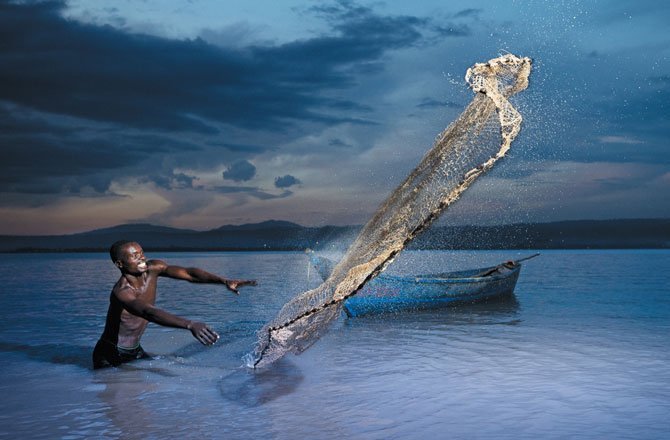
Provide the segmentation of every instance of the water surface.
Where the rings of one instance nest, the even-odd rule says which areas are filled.
[[[191,284],[167,279],[160,279],[158,306],[187,317],[210,323],[223,337],[213,348],[203,347],[185,331],[150,325],[142,344],[155,358],[114,369],[91,371],[90,352],[102,330],[110,289],[119,274],[104,254],[31,254],[0,255],[0,273],[4,281],[0,296],[0,350],[2,354],[0,436],[4,438],[243,438],[350,438],[373,439],[444,438],[668,438],[670,405],[670,276],[670,251],[616,251],[544,251],[539,257],[524,264],[514,297],[506,301],[434,311],[349,319],[342,317],[320,341],[301,356],[288,355],[269,370],[254,373],[242,367],[241,357],[253,347],[256,331],[292,296],[319,284],[303,253],[182,253],[154,255],[174,264],[199,267],[233,277],[258,278],[259,287],[244,289],[238,298],[219,286]],[[532,253],[516,251],[441,252],[416,251],[404,253],[388,271],[398,274],[423,273],[481,267]]]

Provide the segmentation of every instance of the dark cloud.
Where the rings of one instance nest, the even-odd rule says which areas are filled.
[[[349,1],[340,1],[337,7],[324,15],[332,24],[334,29],[340,32],[340,37],[361,42],[363,46],[356,49],[356,54],[375,54],[379,55],[388,48],[397,48],[410,46],[418,42],[422,37],[422,29],[430,23],[430,19],[411,16],[382,16],[377,14],[369,7],[358,5]],[[369,55],[364,58],[371,58]]]
[[[66,145],[47,136],[15,135],[0,135],[0,144],[11,144],[13,148],[3,150],[2,169],[0,176],[0,192],[14,192],[33,193],[37,187],[40,192],[48,189],[44,187],[47,183],[51,187],[49,192],[79,192],[84,187],[90,186],[98,192],[106,192],[113,177],[110,173],[95,173],[102,168],[111,171],[126,167],[128,163],[141,158],[141,152],[129,151],[123,155],[118,154],[118,145],[99,139],[94,140],[70,138]]]
[[[483,11],[483,9],[475,8],[468,8],[460,11],[454,14],[454,18],[468,18],[473,17],[478,18],[479,16]]]
[[[42,115],[30,110],[5,101],[0,101],[0,136],[9,136],[19,134],[31,134],[36,136],[47,135],[67,136],[75,133],[78,131],[75,127],[58,125],[53,123]]]
[[[278,128],[285,124],[287,119],[313,121],[324,123],[356,122],[356,119],[318,112],[317,108],[367,110],[366,106],[349,101],[321,96],[318,92],[352,86],[356,81],[347,69],[360,63],[365,64],[380,58],[386,51],[414,45],[422,39],[422,28],[428,26],[428,19],[406,16],[383,16],[349,2],[339,2],[330,13],[324,13],[336,34],[274,46],[227,49],[211,45],[200,39],[179,41],[145,35],[124,33],[109,26],[101,27],[64,19],[59,14],[64,2],[53,1],[31,4],[0,4],[0,26],[3,44],[0,75],[0,98],[45,111],[137,127],[176,131],[187,130],[213,134],[219,131],[209,121],[218,121],[249,128]]]
[[[444,107],[451,108],[456,108],[461,109],[463,106],[451,101],[439,101],[432,98],[424,98],[420,103],[415,106],[421,108],[440,108]]]
[[[275,187],[280,188],[288,188],[294,185],[300,184],[301,182],[299,179],[291,175],[286,175],[279,177],[275,178],[274,185],[275,183]]]
[[[235,162],[228,167],[222,174],[224,179],[236,181],[246,181],[250,180],[255,176],[256,172],[256,167],[248,161],[244,160],[240,160]]]
[[[344,101],[333,102],[328,104],[328,108],[345,111],[371,112],[373,110],[370,106],[358,103],[352,101],[348,101],[342,100]]]
[[[601,187],[609,192],[612,191],[624,191],[645,184],[657,176],[628,176],[626,177],[622,177],[602,178],[594,179],[594,183],[598,184]]]
[[[338,138],[334,138],[334,139],[329,140],[328,145],[332,147],[341,148],[350,148],[354,147],[350,144]]]
[[[670,88],[665,87],[663,83],[659,81],[656,87],[645,89],[641,87],[638,91],[598,102],[599,107],[607,119],[604,127],[604,131],[600,136],[600,141],[611,140],[604,150],[603,159],[612,161],[666,164],[670,163],[670,157],[667,140],[670,136]]]
[[[262,153],[268,151],[272,151],[277,149],[276,147],[268,146],[257,145],[247,144],[227,143],[213,142],[207,142],[211,146],[224,148],[232,152],[242,152],[256,154]]]
[[[58,204],[63,200],[58,196],[62,193],[53,190],[58,187],[44,182],[39,188],[37,184],[34,185],[34,192],[28,193],[29,192],[17,193],[12,192],[4,193],[0,199],[0,207],[11,208],[37,208],[53,206]],[[107,200],[122,199],[131,199],[132,197],[126,194],[121,194],[110,191],[99,193],[83,190],[80,192],[67,193],[70,199],[77,198],[89,200],[98,198]],[[72,221],[76,221],[77,212],[72,212]],[[46,223],[49,220],[45,218]]]
[[[113,194],[108,190],[112,180],[145,175],[147,166],[154,170],[156,155],[183,153],[193,153],[199,149],[196,145],[158,135],[138,133],[122,133],[104,126],[94,127],[85,125],[85,121],[71,119],[66,126],[52,115],[38,113],[20,106],[0,103],[0,145],[3,151],[3,159],[0,165],[0,193],[10,192],[28,195],[41,194],[63,194],[93,197]],[[168,177],[156,177],[155,183],[161,186],[162,179],[174,179],[172,170],[166,170]],[[183,184],[173,184],[173,188]]]
[[[343,123],[376,124],[361,116],[374,110],[370,106],[330,93],[357,85],[357,74],[382,71],[387,51],[419,45],[436,28],[429,18],[381,15],[369,8],[346,0],[305,10],[326,20],[331,28],[328,33],[280,45],[271,44],[224,48],[199,40],[173,40],[62,18],[65,0],[33,2],[0,2],[0,144],[4,157],[0,167],[0,192],[107,195],[113,179],[138,177],[166,189],[193,188],[194,176],[179,175],[176,165],[212,168],[232,159],[216,151],[223,149],[240,159],[275,149],[274,145],[237,142],[247,133],[288,133],[292,124],[317,123],[326,126]],[[256,169],[247,161],[226,171],[226,178],[242,181],[252,178]]]
[[[317,15],[330,23],[336,34],[287,45],[286,49],[291,53],[284,53],[292,60],[291,54],[296,48],[306,52],[317,61],[327,66],[341,65],[346,68],[349,63],[356,62],[356,67],[365,66],[379,70],[381,66],[373,61],[378,60],[387,50],[412,47],[435,42],[435,36],[459,36],[468,29],[465,25],[445,25],[437,23],[431,18],[402,15],[380,15],[371,8],[346,0],[341,0],[335,3],[308,7],[307,12]]]
[[[284,198],[288,197],[294,193],[292,191],[286,190],[279,194],[272,194],[264,191],[257,187],[237,186],[217,186],[210,189],[212,191],[224,194],[238,194],[247,195],[262,200],[266,200]]]
[[[200,180],[195,176],[191,176],[184,173],[176,173],[172,172],[169,174],[163,174],[147,176],[140,181],[145,182],[151,182],[160,187],[167,190],[176,189],[196,189],[195,181]]]
[[[445,26],[435,26],[433,29],[437,32],[439,36],[446,37],[462,37],[471,35],[471,31],[470,27],[464,24],[450,24]]]

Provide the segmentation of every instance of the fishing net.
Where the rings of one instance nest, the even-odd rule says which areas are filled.
[[[300,353],[314,343],[327,329],[329,324],[340,315],[343,301],[357,292],[388,265],[407,244],[426,228],[473,183],[475,179],[492,167],[496,161],[505,155],[520,129],[522,118],[509,102],[507,98],[527,87],[532,61],[509,54],[473,66],[467,70],[465,79],[476,94],[472,101],[458,118],[436,138],[434,146],[404,181],[379,208],[323,284],[292,299],[258,333],[258,341],[254,351],[246,356],[246,365],[254,368],[268,365],[289,352]]]

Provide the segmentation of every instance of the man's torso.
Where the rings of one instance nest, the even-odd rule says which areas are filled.
[[[123,305],[116,295],[120,290],[125,289],[129,290],[137,298],[150,305],[154,305],[156,300],[157,292],[156,288],[158,275],[156,268],[149,265],[148,271],[143,274],[143,281],[141,285],[137,287],[132,286],[124,277],[120,278],[112,290],[110,301],[110,306],[108,316],[108,320],[119,321],[117,322],[108,322],[108,328],[118,328],[117,343],[118,347],[136,347],[148,324],[148,320],[132,314],[122,306]]]

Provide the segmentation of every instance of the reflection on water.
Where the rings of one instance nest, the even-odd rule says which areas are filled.
[[[254,407],[268,403],[280,397],[289,395],[295,391],[304,378],[298,367],[286,359],[278,361],[275,368],[256,371],[245,368],[238,369],[224,378],[220,383],[221,394],[225,398],[249,407]]]
[[[114,429],[112,433],[120,436],[120,438],[139,439],[146,437],[144,427],[158,415],[152,411],[151,407],[146,404],[146,398],[160,387],[154,382],[146,380],[146,372],[139,368],[135,369],[126,367],[121,374],[113,369],[96,372],[93,382],[100,386],[101,390],[98,394],[98,398],[105,404],[105,413]],[[163,434],[170,434],[169,429],[164,429]]]
[[[91,348],[86,346],[77,346],[66,344],[47,344],[35,345],[19,344],[8,342],[0,342],[0,351],[20,353],[33,360],[50,363],[59,364],[68,364],[77,366],[88,369],[91,365]]]
[[[428,310],[405,311],[396,313],[387,313],[375,315],[366,315],[344,320],[342,325],[350,327],[378,325],[385,326],[402,326],[406,324],[413,326],[422,326],[428,328],[463,325],[491,325],[500,324],[515,325],[521,322],[517,315],[519,307],[519,302],[514,294],[509,294],[479,302],[453,305],[441,308]]]

